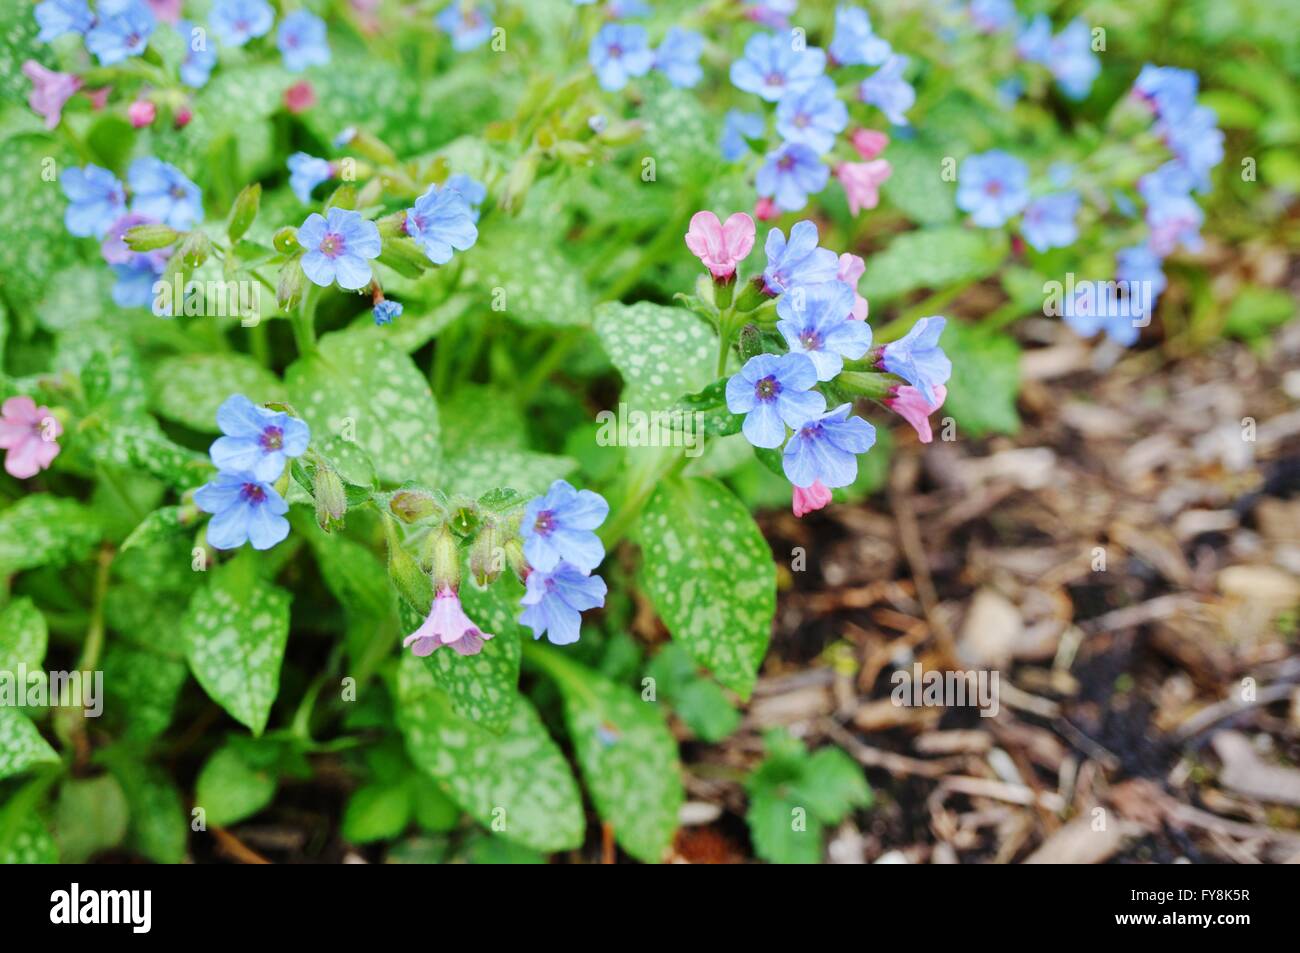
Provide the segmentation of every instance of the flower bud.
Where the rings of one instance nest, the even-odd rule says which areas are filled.
[[[422,554],[423,559],[427,564],[431,574],[435,592],[447,588],[457,592],[461,579],[460,553],[458,544],[449,527],[444,524],[431,533],[426,539]]]
[[[127,230],[124,236],[124,240],[129,249],[136,252],[145,252],[155,250],[172,245],[182,234],[164,224],[145,224],[135,226]]]
[[[287,254],[301,249],[297,239],[296,229],[290,226],[285,226],[276,231],[272,239],[273,247],[282,254]]]
[[[186,268],[196,268],[205,263],[211,253],[211,243],[206,234],[198,229],[187,234],[179,246],[178,252]]]
[[[339,475],[333,470],[322,466],[317,468],[313,481],[313,492],[317,522],[321,529],[328,532],[335,528],[342,528],[347,506],[345,489]]]
[[[747,283],[736,298],[734,306],[735,310],[741,312],[751,311],[763,304],[767,297],[763,289],[763,281],[762,276],[756,276],[753,280]]]
[[[479,588],[483,588],[495,581],[504,569],[506,560],[502,532],[495,520],[489,520],[483,524],[470,549],[469,558],[469,567],[475,583]]]
[[[277,302],[282,309],[287,310],[293,306],[300,298],[305,286],[306,278],[301,266],[300,258],[296,257],[281,267],[276,295]]]
[[[389,510],[406,524],[414,523],[440,513],[443,509],[438,500],[426,491],[412,488],[402,488],[393,493],[389,502]]]
[[[433,589],[428,576],[420,569],[415,560],[400,543],[390,521],[386,520],[389,556],[389,575],[403,599],[422,614],[426,614],[432,603]]]
[[[261,187],[259,183],[255,183],[246,187],[240,192],[233,205],[227,229],[227,234],[232,242],[237,242],[247,231],[258,214],[261,194]]]
[[[753,324],[746,324],[740,332],[739,341],[742,363],[759,354],[763,353],[762,335],[758,327]]]
[[[128,119],[133,128],[139,129],[151,125],[157,117],[157,108],[154,103],[148,100],[137,100],[128,106]]]

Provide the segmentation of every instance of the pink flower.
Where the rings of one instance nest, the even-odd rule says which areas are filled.
[[[146,127],[152,124],[156,117],[157,112],[156,107],[150,100],[137,100],[128,107],[128,118],[132,126],[137,129]]]
[[[148,0],[148,5],[156,18],[170,24],[174,24],[180,19],[182,0]]]
[[[839,258],[839,264],[837,276],[838,280],[848,285],[854,289],[854,303],[852,313],[852,318],[858,320],[865,320],[869,312],[868,300],[857,292],[857,285],[865,270],[865,263],[861,257],[847,253],[842,253]]]
[[[47,407],[39,406],[28,396],[14,396],[5,401],[0,410],[0,448],[6,449],[5,470],[17,479],[27,479],[48,468],[60,451],[57,439],[62,433],[62,426]]]
[[[946,397],[946,387],[935,384],[934,391],[939,402],[931,406],[918,389],[910,385],[898,386],[894,396],[883,401],[886,407],[894,411],[913,427],[922,443],[932,442],[932,433],[928,416],[941,407]]]
[[[92,107],[95,111],[102,110],[105,106],[112,90],[112,86],[106,86],[93,90],[86,91],[91,101]]]
[[[182,129],[193,119],[193,113],[191,109],[188,105],[183,105],[177,111],[174,117],[174,125],[176,129]]]
[[[481,651],[485,640],[493,638],[493,634],[482,632],[464,613],[457,595],[450,587],[444,586],[437,594],[428,617],[416,631],[405,638],[403,646],[411,646],[414,654],[421,657],[427,656],[444,645],[451,646],[460,656],[476,655]]]
[[[821,509],[831,502],[832,496],[831,491],[819,480],[815,480],[810,487],[804,488],[797,486],[793,486],[793,496],[792,509],[795,517],[801,517],[807,513]]]
[[[869,162],[857,163],[841,163],[835,170],[835,174],[844,188],[852,214],[857,215],[860,210],[875,208],[879,201],[878,191],[881,184],[887,180],[892,173],[892,168],[888,160],[878,159]]]
[[[863,128],[858,128],[851,134],[850,140],[853,147],[864,160],[871,160],[875,158],[885,149],[889,141],[888,135],[882,132]]]
[[[28,98],[29,104],[35,112],[44,117],[47,129],[55,129],[60,122],[62,109],[69,98],[80,89],[82,81],[79,77],[70,74],[48,70],[36,61],[29,59],[22,64],[22,72],[33,82],[33,89]]]
[[[761,221],[771,221],[776,219],[780,216],[780,211],[771,197],[760,197],[757,202],[755,208],[755,216]]]
[[[685,240],[687,246],[709,270],[715,280],[725,282],[734,278],[737,266],[751,251],[755,240],[755,223],[748,214],[741,212],[733,213],[724,223],[720,223],[718,217],[712,211],[701,211],[693,214]]]
[[[316,96],[314,90],[310,83],[304,80],[294,84],[287,89],[284,94],[284,102],[290,113],[298,114],[316,104]]]

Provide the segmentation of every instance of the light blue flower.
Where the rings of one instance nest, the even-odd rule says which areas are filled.
[[[1162,259],[1146,244],[1123,248],[1116,253],[1116,279],[1124,283],[1129,303],[1145,302],[1147,307],[1133,307],[1134,315],[1140,318],[1149,317],[1167,285],[1167,279],[1164,273]]]
[[[704,48],[704,39],[700,34],[675,27],[671,27],[668,31],[655,54],[655,68],[663,72],[673,86],[681,88],[692,88],[701,80],[703,73],[699,60]]]
[[[959,208],[970,213],[973,224],[986,228],[998,228],[1024,208],[1029,199],[1028,186],[1028,169],[1022,161],[1000,150],[991,150],[965,158],[959,167],[956,203]]]
[[[568,563],[585,573],[594,570],[604,557],[604,547],[594,531],[608,517],[609,505],[601,495],[589,490],[578,490],[564,480],[555,480],[545,495],[531,500],[526,506],[521,525],[524,555],[532,569],[550,572],[562,563]]]
[[[1181,161],[1174,160],[1139,178],[1137,186],[1138,192],[1147,203],[1145,218],[1151,233],[1148,241],[1153,251],[1162,256],[1170,255],[1180,244],[1192,251],[1199,250],[1203,243],[1199,233],[1204,217],[1203,212],[1190,194],[1197,184],[1193,172]]]
[[[1071,191],[1046,195],[1031,201],[1025,208],[1022,223],[1022,231],[1025,241],[1038,251],[1045,251],[1052,248],[1067,247],[1077,241],[1078,233],[1076,218],[1080,205],[1079,194]]]
[[[144,215],[178,230],[187,230],[203,219],[202,197],[199,187],[174,166],[153,157],[139,157],[128,168],[127,181],[132,195],[131,212]]]
[[[116,279],[111,292],[112,299],[119,308],[130,308],[151,307],[155,298],[154,287],[166,269],[167,257],[155,254],[132,253],[127,261],[110,264],[110,268]]]
[[[441,188],[432,184],[406,213],[405,227],[408,234],[435,264],[444,264],[451,260],[454,250],[465,251],[477,242],[478,232],[469,203],[460,192],[449,187]]]
[[[832,251],[818,247],[819,236],[816,224],[809,220],[803,220],[792,226],[788,243],[783,232],[777,227],[769,231],[765,241],[766,266],[763,275],[765,290],[772,295],[781,294],[799,285],[813,285],[836,280],[838,273],[838,256]]]
[[[290,174],[289,182],[291,189],[300,202],[305,205],[311,204],[313,191],[317,186],[331,178],[333,174],[331,163],[326,159],[315,157],[300,151],[290,156],[287,163]]]
[[[747,139],[761,139],[765,131],[765,119],[761,113],[748,113],[733,109],[725,114],[721,150],[723,158],[731,163],[739,160],[751,151]]]
[[[202,88],[208,81],[217,61],[216,51],[207,42],[206,34],[189,21],[181,20],[176,22],[175,29],[186,43],[186,54],[179,68],[180,77],[183,83],[193,88]]]
[[[265,0],[214,0],[209,19],[212,28],[223,44],[238,47],[245,45],[250,39],[266,35],[273,25],[275,16],[273,9]]]
[[[289,506],[269,482],[259,481],[253,474],[234,471],[220,471],[213,479],[195,492],[193,501],[203,511],[212,514],[206,533],[207,542],[215,548],[222,550],[234,549],[248,542],[257,550],[266,550],[281,542],[289,533],[289,522],[284,518]]]
[[[85,34],[90,30],[96,20],[85,0],[44,0],[34,8],[35,18],[40,29],[37,38],[38,42],[47,43],[67,33]]]
[[[1101,68],[1099,59],[1092,49],[1091,31],[1082,19],[1074,19],[1051,41],[1047,64],[1063,93],[1070,99],[1079,100],[1087,96]]]
[[[566,562],[560,562],[553,571],[532,570],[527,577],[525,595],[520,599],[524,610],[517,621],[532,628],[535,640],[546,634],[549,642],[558,645],[577,643],[580,635],[581,612],[604,606],[607,587],[602,577],[586,574]]]
[[[739,372],[729,379],[725,391],[727,409],[734,414],[746,414],[741,431],[754,447],[769,448],[779,447],[786,437],[786,426],[797,427],[825,410],[825,398],[820,392],[812,389],[817,383],[816,367],[807,355],[795,353],[780,354],[759,354],[749,359]]]
[[[638,25],[611,23],[604,25],[591,41],[588,52],[588,59],[601,87],[609,91],[621,90],[631,78],[645,75],[654,65],[655,55],[649,44],[645,29]]]
[[[946,324],[946,318],[939,316],[921,317],[906,336],[884,346],[879,364],[887,371],[901,377],[917,389],[931,406],[938,406],[941,402],[934,391],[936,387],[947,382],[951,374],[952,364],[938,343]]]
[[[331,52],[327,40],[326,24],[321,18],[307,10],[294,10],[282,19],[277,34],[277,46],[283,57],[285,68],[290,72],[301,72],[309,67],[327,65],[331,59]]]
[[[806,205],[808,196],[821,191],[829,179],[829,170],[814,150],[803,144],[787,142],[768,154],[764,164],[757,173],[755,183],[758,194],[765,197],[772,197],[779,208],[786,211],[798,211]]]
[[[1210,171],[1222,161],[1224,153],[1224,134],[1217,126],[1217,115],[1212,109],[1202,106],[1195,106],[1175,121],[1161,121],[1158,130],[1175,154],[1188,170],[1195,181],[1195,189],[1205,193],[1211,188]]]
[[[126,210],[125,194],[122,184],[111,172],[91,163],[83,168],[74,167],[66,169],[61,176],[61,186],[69,201],[65,216],[65,224],[70,234],[81,237],[103,237],[114,223]]]
[[[825,71],[826,55],[820,48],[804,47],[794,34],[758,33],[748,39],[742,57],[734,62],[730,69],[730,81],[740,89],[757,95],[769,102],[776,102],[789,91],[799,91],[811,85]]]
[[[259,481],[272,483],[282,475],[288,459],[300,456],[306,451],[310,440],[310,430],[305,422],[288,414],[257,406],[245,396],[237,394],[227,398],[217,410],[216,421],[223,434],[210,447],[210,457],[217,469],[250,473]]]
[[[782,458],[783,471],[794,486],[808,488],[818,481],[829,489],[850,485],[856,478],[858,470],[857,455],[869,451],[876,441],[875,427],[861,418],[848,416],[852,405],[845,403],[834,409],[809,419],[797,427],[786,446]]]
[[[438,14],[436,21],[438,27],[451,36],[453,48],[458,51],[467,51],[483,45],[490,39],[493,28],[490,4],[471,2],[471,0],[455,0]]]
[[[841,6],[836,9],[834,36],[828,50],[831,59],[834,63],[847,66],[860,65],[877,66],[885,62],[891,51],[890,44],[874,33],[867,11],[855,7]]]
[[[1177,123],[1195,107],[1200,79],[1194,71],[1175,67],[1161,67],[1146,63],[1134,83],[1134,94],[1149,104],[1159,118],[1166,122]]]
[[[298,230],[298,241],[306,251],[302,259],[302,270],[312,282],[321,286],[328,286],[336,280],[341,288],[358,291],[370,282],[372,275],[370,260],[380,256],[382,245],[377,226],[353,210],[331,207],[325,216],[313,212]]]
[[[454,191],[462,196],[470,207],[472,221],[477,224],[480,217],[480,207],[485,201],[487,192],[486,186],[467,175],[462,173],[451,175],[445,184],[445,188]]]
[[[374,305],[373,312],[374,321],[377,326],[381,326],[389,324],[403,313],[403,306],[398,302],[388,299],[383,299]]]
[[[1126,347],[1135,343],[1140,335],[1140,326],[1147,323],[1147,316],[1137,313],[1120,301],[1115,282],[1099,281],[1084,281],[1076,284],[1074,296],[1063,301],[1062,319],[1080,336],[1090,338],[1103,330],[1112,341]]]
[[[828,77],[822,76],[806,89],[789,93],[780,100],[777,110],[777,130],[787,142],[804,144],[820,155],[829,151],[834,145],[837,135],[845,129],[848,123],[848,107],[838,97],[834,82]]]
[[[876,106],[892,124],[899,126],[908,125],[906,113],[916,101],[915,89],[903,77],[903,73],[910,61],[908,57],[893,53],[876,72],[862,81],[859,87],[859,98],[865,103]]]
[[[844,358],[856,360],[864,355],[871,345],[871,330],[866,321],[853,320],[854,290],[847,284],[839,280],[795,289],[791,292],[781,296],[777,303],[778,320],[776,327],[786,341],[791,352],[805,354],[814,362],[819,381],[829,381],[841,372]]]
[[[973,22],[980,31],[987,33],[994,33],[1016,22],[1016,10],[1013,0],[973,0],[969,5],[969,13]]]
[[[156,25],[155,16],[142,0],[127,0],[122,3],[114,5],[111,12],[102,8],[96,23],[86,34],[85,42],[87,50],[97,57],[101,65],[112,65],[143,53]]]
[[[1028,62],[1046,63],[1050,60],[1052,38],[1050,18],[1045,14],[1039,13],[1020,30],[1016,42],[1017,53]]]

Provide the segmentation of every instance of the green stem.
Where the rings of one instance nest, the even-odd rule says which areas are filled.
[[[561,365],[581,337],[575,332],[569,332],[556,337],[542,357],[534,365],[532,370],[518,391],[517,400],[520,406],[526,406],[535,394],[547,380],[553,371]]]
[[[315,330],[315,314],[321,290],[319,286],[311,282],[304,293],[299,309],[290,313],[296,346],[301,357],[315,353],[317,348]]]
[[[663,454],[656,458],[653,466],[644,468],[639,479],[635,477],[629,481],[629,488],[613,517],[607,521],[598,533],[607,550],[613,548],[627,533],[660,483],[681,472],[691,460],[683,454],[676,455]]]
[[[91,618],[86,634],[79,670],[85,672],[96,671],[104,644],[105,630],[104,605],[114,553],[111,547],[105,546],[100,550],[97,564],[93,595]]]

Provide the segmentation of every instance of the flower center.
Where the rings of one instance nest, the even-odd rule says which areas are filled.
[[[535,521],[534,528],[536,532],[544,536],[550,534],[554,527],[554,516],[553,511],[547,510],[543,510],[538,515]]]
[[[331,232],[325,235],[322,240],[319,249],[326,256],[332,258],[336,257],[343,252],[344,244],[344,239],[340,234]]]
[[[823,430],[821,423],[816,423],[807,425],[800,430],[800,434],[804,439],[813,440],[821,438]]]
[[[256,483],[244,483],[241,489],[241,497],[249,504],[255,506],[261,505],[266,499],[266,495],[265,491],[261,485]]]
[[[794,119],[794,125],[798,128],[805,128],[809,126],[811,122],[811,117],[805,113],[798,113]]]
[[[770,401],[775,399],[781,392],[781,385],[773,376],[768,376],[759,380],[755,386],[755,394],[758,399],[762,401]]]
[[[170,189],[170,193],[172,197],[179,200],[185,198],[185,190],[181,185],[177,184]]]
[[[783,86],[785,81],[784,76],[778,72],[771,72],[765,76],[765,84],[769,86]]]
[[[819,334],[813,329],[804,329],[800,335],[800,341],[805,350],[812,351],[818,350],[822,347],[822,342]]]
[[[788,154],[780,158],[777,163],[778,168],[782,171],[788,171],[794,168],[796,163],[794,158]]]
[[[1001,182],[995,180],[988,183],[985,188],[986,194],[995,197],[999,196],[1003,192],[1003,187]]]
[[[283,429],[277,426],[268,426],[263,431],[259,441],[264,450],[270,452],[282,449],[283,445]]]
[[[612,58],[620,58],[624,52],[621,46],[617,44],[611,44],[608,48],[608,55]]]

